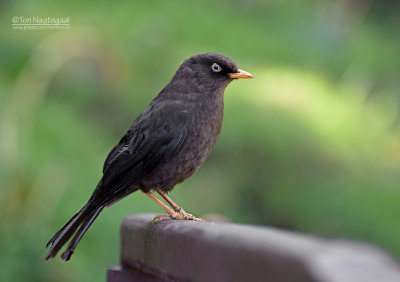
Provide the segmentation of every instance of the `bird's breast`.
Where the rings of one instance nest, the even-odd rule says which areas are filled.
[[[223,101],[219,103],[200,103],[194,104],[187,109],[191,118],[187,127],[187,132],[185,140],[180,150],[168,160],[165,161],[156,171],[157,179],[147,179],[145,184],[149,188],[159,188],[169,192],[176,184],[183,181],[195,173],[208,157],[219,135],[221,129],[223,116]]]

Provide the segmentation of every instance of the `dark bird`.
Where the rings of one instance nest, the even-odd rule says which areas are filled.
[[[72,238],[67,247],[61,256],[63,260],[68,261],[82,237],[103,209],[122,199],[133,192],[140,190],[164,208],[172,219],[189,220],[202,220],[186,212],[171,200],[166,193],[172,190],[175,185],[183,181],[195,173],[209,155],[216,141],[221,129],[223,116],[223,96],[226,86],[233,80],[239,78],[253,78],[251,74],[238,68],[232,60],[222,55],[214,53],[204,53],[186,59],[178,69],[170,82],[152,101],[147,108],[137,118],[119,142],[111,151],[105,160],[102,177],[89,200],[49,241],[46,247],[50,246],[45,259],[54,258],[60,249]],[[152,193],[153,189],[170,205],[172,209]]]

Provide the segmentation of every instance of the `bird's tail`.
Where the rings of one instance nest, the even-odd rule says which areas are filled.
[[[104,206],[97,207],[93,207],[88,203],[65,224],[49,241],[45,247],[51,246],[45,258],[47,259],[55,257],[60,249],[67,243],[70,238],[74,235],[74,236],[61,256],[63,260],[68,261],[73,253],[77,245],[85,233],[91,225],[102,210]]]

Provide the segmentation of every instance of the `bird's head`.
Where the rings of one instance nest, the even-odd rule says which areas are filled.
[[[185,60],[176,73],[174,79],[189,81],[198,86],[210,89],[224,89],[233,79],[244,78],[253,78],[253,75],[245,71],[239,69],[235,63],[228,57],[215,53],[203,53],[191,57]]]

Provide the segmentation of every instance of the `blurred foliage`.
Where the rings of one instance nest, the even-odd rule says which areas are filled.
[[[108,152],[134,119],[169,80],[183,59],[201,52],[218,52],[233,58],[240,67],[254,74],[256,79],[233,82],[226,91],[224,124],[220,138],[210,158],[198,173],[173,191],[172,197],[189,211],[201,216],[217,212],[236,222],[268,225],[328,236],[362,240],[378,245],[400,258],[399,189],[400,171],[400,36],[399,1],[346,0],[334,1],[242,1],[199,1],[195,2],[169,1],[73,1],[61,2],[40,0],[31,5],[26,1],[0,1],[0,196],[0,277],[5,281],[103,281],[107,266],[118,264],[119,226],[123,217],[131,213],[163,211],[139,192],[105,210],[83,239],[68,266],[60,260],[44,261],[45,243],[87,200],[101,175],[102,164]],[[71,30],[12,30],[11,19],[14,15],[33,16],[70,17]]]

